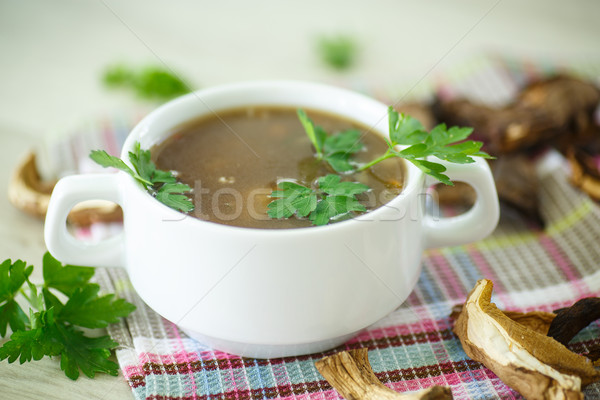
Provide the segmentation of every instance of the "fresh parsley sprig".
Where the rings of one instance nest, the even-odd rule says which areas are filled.
[[[359,167],[358,171],[366,170],[379,162],[392,157],[398,157],[403,158],[415,165],[425,173],[448,185],[454,185],[445,173],[447,167],[426,158],[433,156],[454,163],[461,164],[472,163],[476,161],[471,157],[493,158],[481,150],[482,142],[466,140],[472,132],[473,128],[465,127],[452,127],[448,129],[445,124],[439,124],[428,133],[420,122],[414,118],[397,112],[390,106],[388,110],[389,124],[389,140],[386,140],[388,147],[386,153],[372,161]],[[402,150],[395,149],[398,145],[409,146]]]
[[[317,159],[327,162],[336,172],[341,173],[354,170],[355,166],[350,161],[351,156],[362,149],[363,145],[360,140],[361,133],[357,130],[353,129],[340,132],[334,135],[329,135],[322,127],[315,125],[313,121],[308,117],[304,110],[299,109],[297,112],[298,117],[315,149]]]
[[[93,150],[90,154],[90,158],[103,167],[111,167],[116,168],[129,174],[136,180],[152,195],[159,201],[168,206],[176,210],[183,212],[191,212],[194,208],[193,201],[185,195],[192,190],[188,185],[178,182],[176,178],[171,171],[167,171],[159,170],[151,159],[151,154],[149,150],[142,150],[139,142],[135,142],[133,152],[129,152],[129,160],[135,169],[132,169],[120,158],[110,155],[105,150]]]
[[[74,380],[78,378],[81,372],[92,379],[97,372],[107,373],[114,376],[118,375],[118,365],[108,359],[112,351],[118,344],[108,336],[89,337],[80,328],[104,328],[111,323],[115,323],[135,310],[135,306],[122,299],[115,298],[114,294],[99,295],[100,286],[89,282],[94,274],[94,268],[63,265],[47,252],[43,258],[43,285],[34,285],[29,279],[34,268],[19,260],[15,261],[5,260],[0,266],[0,336],[5,337],[8,326],[12,331],[10,338],[0,349],[0,360],[8,359],[9,364],[18,360],[21,364],[33,360],[39,360],[45,356],[60,356],[60,367],[68,377]],[[28,316],[17,302],[20,295],[30,304]],[[59,292],[68,300],[62,302],[59,298]]]
[[[272,192],[271,197],[276,199],[268,205],[268,215],[272,218],[288,218],[294,215],[301,217],[307,217],[315,225],[325,225],[334,219],[338,219],[354,211],[362,212],[366,211],[365,206],[360,203],[356,197],[357,194],[363,193],[371,189],[366,185],[354,182],[341,181],[340,175],[331,174],[318,178],[316,190],[293,182],[285,181],[278,184],[278,190]]]

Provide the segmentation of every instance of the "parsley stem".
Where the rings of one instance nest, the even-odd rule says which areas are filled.
[[[301,109],[297,109],[297,115],[307,135],[315,148],[317,153],[317,157],[319,160],[323,158],[323,153],[320,142],[317,137],[317,134],[315,126],[313,122],[307,115],[305,111]]]
[[[384,160],[395,156],[394,152],[393,154],[389,149],[383,155],[361,166],[357,169],[357,172],[363,171],[380,162]]]
[[[153,183],[143,178],[138,174],[137,174],[133,177],[137,180],[145,186],[146,186],[146,189],[148,189],[148,187],[152,187],[153,185]]]

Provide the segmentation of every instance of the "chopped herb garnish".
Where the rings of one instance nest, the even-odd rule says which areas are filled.
[[[110,155],[105,150],[93,150],[90,154],[90,158],[103,167],[111,167],[116,168],[129,174],[135,179],[152,195],[162,203],[176,210],[187,213],[193,210],[194,206],[192,201],[186,194],[192,190],[188,185],[178,182],[176,178],[171,171],[167,171],[159,170],[151,159],[151,154],[149,150],[142,150],[139,142],[134,143],[134,151],[129,153],[129,159],[135,170],[132,170],[124,161],[117,157]]]
[[[0,347],[0,360],[8,359],[9,364],[18,360],[22,363],[33,360],[39,360],[45,356],[61,356],[60,368],[64,371],[66,376],[74,380],[78,378],[80,371],[92,379],[97,371],[118,376],[118,365],[108,359],[112,349],[119,345],[108,336],[96,337],[87,336],[80,328],[104,328],[111,323],[115,323],[135,310],[135,306],[122,299],[115,298],[114,294],[99,295],[100,288],[98,284],[88,282],[94,274],[94,268],[68,265],[64,266],[47,252],[43,258],[43,271],[44,283],[36,286],[28,280],[34,268],[19,260],[15,261],[5,260],[0,266],[0,336],[5,337],[8,325],[13,332],[9,340]],[[28,316],[14,299],[21,295],[30,305]],[[58,291],[68,298],[63,302],[57,296]]]

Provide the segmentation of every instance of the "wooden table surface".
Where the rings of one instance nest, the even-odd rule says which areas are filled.
[[[3,155],[0,159],[0,186],[6,193],[9,177],[19,159],[28,151],[49,143],[87,121],[116,112],[125,114],[140,107],[140,101],[126,93],[107,91],[99,79],[106,66],[119,61],[138,66],[149,64],[166,65],[185,75],[196,88],[234,81],[271,78],[321,81],[351,85],[357,82],[368,82],[373,85],[418,89],[439,71],[446,70],[482,52],[497,52],[518,56],[582,61],[600,59],[600,2],[595,0],[561,1],[476,0],[415,2],[402,1],[350,2],[340,0],[292,2],[263,1],[243,2],[135,1],[97,0],[1,0],[0,6],[0,145]],[[23,365],[0,362],[0,399],[131,399],[132,395],[124,379],[101,375],[92,380],[84,377],[76,381],[68,380],[59,369],[57,360],[44,360]],[[23,214],[11,206],[5,193],[0,199],[0,258],[23,259],[38,266],[44,253],[43,222]],[[315,55],[314,42],[317,35],[347,33],[355,36],[360,46],[360,56],[355,68],[342,74],[324,68]]]

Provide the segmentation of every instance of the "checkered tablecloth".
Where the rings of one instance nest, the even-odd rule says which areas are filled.
[[[551,152],[540,165],[540,211],[546,224],[544,230],[536,230],[524,221],[503,215],[497,230],[488,238],[468,245],[429,250],[424,253],[422,273],[415,290],[401,307],[336,350],[366,347],[375,373],[382,382],[397,391],[413,391],[433,385],[449,385],[455,399],[510,399],[521,397],[505,385],[488,369],[467,357],[452,330],[451,309],[455,304],[461,303],[479,278],[489,278],[495,283],[495,302],[502,309],[525,311],[536,310],[552,311],[587,296],[600,296],[600,207],[568,183],[566,167],[560,158]],[[121,344],[116,353],[121,369],[136,399],[262,399],[283,398],[306,399],[338,399],[338,395],[315,369],[314,362],[325,354],[265,360],[242,358],[213,350],[189,338],[172,323],[163,319],[145,305],[132,288],[125,271],[99,269],[97,275],[102,286],[135,304],[139,309],[121,323],[110,326],[109,334]],[[526,63],[486,57],[443,75],[438,74],[429,84],[448,95],[459,93],[493,104],[499,104],[509,99],[521,84],[533,76],[538,76],[560,68],[596,81],[600,76],[600,63],[571,66]],[[600,345],[600,321],[596,321],[578,335],[570,346],[573,351],[584,353],[591,344]],[[389,103],[411,89],[377,92],[376,96]],[[588,399],[600,399],[600,384],[593,384],[584,392]],[[110,128],[101,135],[110,138]]]

